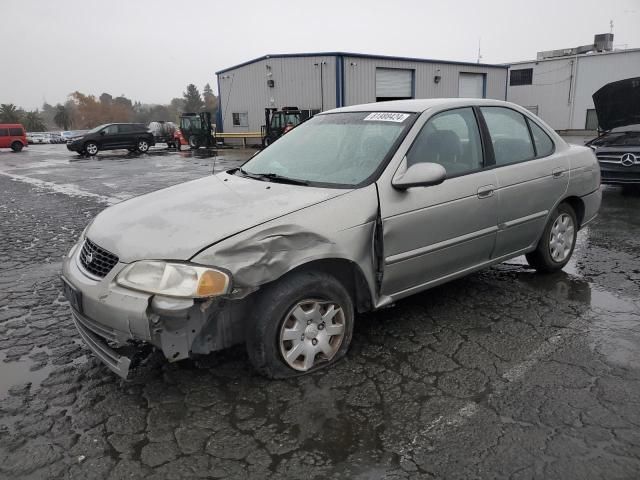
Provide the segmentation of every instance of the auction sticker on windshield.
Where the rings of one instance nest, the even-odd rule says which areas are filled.
[[[400,123],[407,119],[410,115],[405,113],[383,112],[376,112],[370,114],[364,118],[364,121],[384,121]]]

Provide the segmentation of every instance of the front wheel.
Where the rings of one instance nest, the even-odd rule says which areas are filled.
[[[189,145],[191,149],[198,149],[200,146],[200,139],[196,136],[194,135],[189,138]]]
[[[541,272],[554,272],[563,268],[569,261],[574,250],[577,236],[578,227],[576,215],[572,207],[565,203],[559,205],[550,218],[541,238],[535,250],[525,256],[530,266]]]
[[[84,151],[90,156],[94,156],[98,153],[99,149],[97,144],[94,142],[89,142],[85,144],[85,146]]]
[[[149,143],[147,140],[142,139],[138,141],[137,145],[137,149],[140,153],[144,153],[148,152],[149,148],[150,148]]]
[[[335,363],[346,354],[352,338],[354,321],[354,309],[351,297],[342,284],[332,276],[318,272],[304,272],[293,274],[267,287],[261,292],[250,316],[247,331],[247,351],[252,364],[261,373],[271,378],[286,378],[311,372]]]
[[[15,152],[20,152],[23,148],[23,144],[20,142],[16,141],[11,144],[11,149]]]

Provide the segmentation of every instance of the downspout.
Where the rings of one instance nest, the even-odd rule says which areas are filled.
[[[576,54],[571,62],[571,73],[570,78],[568,99],[569,113],[569,119],[568,128],[570,131],[573,127],[573,122],[575,103],[575,86],[577,82],[578,66],[578,57]]]
[[[218,102],[218,107],[216,113],[216,132],[224,132],[223,126],[222,105],[222,96],[220,88],[220,77],[217,73],[216,77],[217,77]]]

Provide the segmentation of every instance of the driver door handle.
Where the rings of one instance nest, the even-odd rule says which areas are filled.
[[[479,188],[478,187],[477,193],[477,197],[480,199],[488,198],[494,195],[495,186],[493,185],[487,185]]]

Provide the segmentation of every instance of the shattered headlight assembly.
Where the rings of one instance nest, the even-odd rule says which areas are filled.
[[[229,293],[231,286],[231,279],[228,274],[218,269],[186,263],[175,263],[159,261],[139,261],[130,264],[121,271],[116,278],[116,283],[123,287],[148,293],[179,298],[207,298],[222,295]]]

